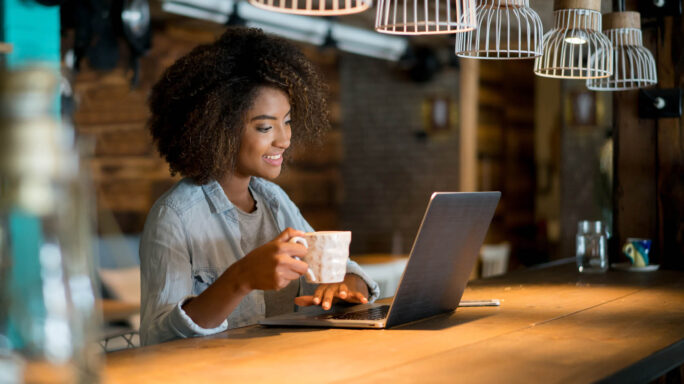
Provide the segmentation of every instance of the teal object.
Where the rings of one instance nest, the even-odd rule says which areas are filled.
[[[60,18],[59,7],[53,6],[43,6],[32,0],[1,0],[0,5],[0,23],[2,41],[12,44],[14,50],[9,54],[4,55],[5,66],[9,69],[15,69],[33,65],[38,65],[49,68],[59,74],[60,68],[60,47],[61,43],[60,32]],[[59,118],[61,105],[58,91],[56,91],[51,115]]]
[[[15,348],[23,348],[26,344],[23,337],[34,337],[41,333],[32,327],[40,327],[40,324],[26,325],[21,318],[27,316],[37,319],[45,319],[45,311],[42,289],[40,259],[40,248],[43,241],[42,223],[39,217],[20,211],[10,211],[9,221],[13,263],[10,273],[10,288],[13,304],[18,311],[11,311],[18,316],[10,319],[8,325],[8,335]],[[58,72],[60,68],[60,28],[59,7],[49,7],[41,5],[32,0],[2,0],[0,4],[0,26],[3,41],[12,44],[13,50],[10,54],[4,55],[5,66],[10,70],[35,65],[45,66]],[[60,117],[60,105],[59,92],[56,90],[51,116]]]
[[[43,241],[43,234],[41,221],[39,217],[17,210],[10,212],[9,222],[12,259],[12,267],[10,271],[10,288],[12,313],[16,315],[9,319],[8,328],[9,337],[15,348],[23,348],[25,344],[24,338],[25,334],[19,330],[19,326],[26,326],[29,318],[24,319],[20,317],[28,316],[34,321],[38,319],[45,319],[46,315],[43,297],[40,258],[40,248]]]
[[[60,62],[60,34],[59,7],[49,7],[41,5],[31,0],[3,0],[2,5],[2,24],[4,41],[13,45],[13,53],[6,55],[6,63],[9,68],[16,68],[35,63],[42,63],[58,70]]]

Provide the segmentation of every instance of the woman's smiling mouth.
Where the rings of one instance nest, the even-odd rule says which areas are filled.
[[[266,162],[271,165],[278,166],[282,164],[283,159],[282,154],[278,154],[276,155],[264,155],[263,157]]]

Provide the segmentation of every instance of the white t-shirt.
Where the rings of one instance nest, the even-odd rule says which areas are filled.
[[[262,197],[250,188],[250,192],[256,203],[256,210],[249,214],[237,208],[241,239],[240,244],[245,256],[253,250],[275,239],[280,233],[278,230],[275,220],[271,212],[267,209]],[[290,313],[295,311],[294,299],[298,294],[300,283],[298,279],[292,281],[288,286],[278,291],[272,290],[264,291],[265,311],[265,316],[269,317],[286,313]]]

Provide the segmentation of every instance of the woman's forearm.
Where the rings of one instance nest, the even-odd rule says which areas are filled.
[[[237,307],[240,302],[251,290],[244,278],[244,274],[240,272],[240,267],[239,262],[232,265],[212,284],[203,292],[199,295],[184,303],[182,308],[195,324],[208,329],[218,327]]]

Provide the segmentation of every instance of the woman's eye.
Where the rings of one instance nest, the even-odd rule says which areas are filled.
[[[290,125],[291,124],[291,120],[289,120],[285,121],[286,126],[287,125]]]
[[[268,126],[266,127],[257,127],[257,130],[260,132],[267,132],[273,127]]]

